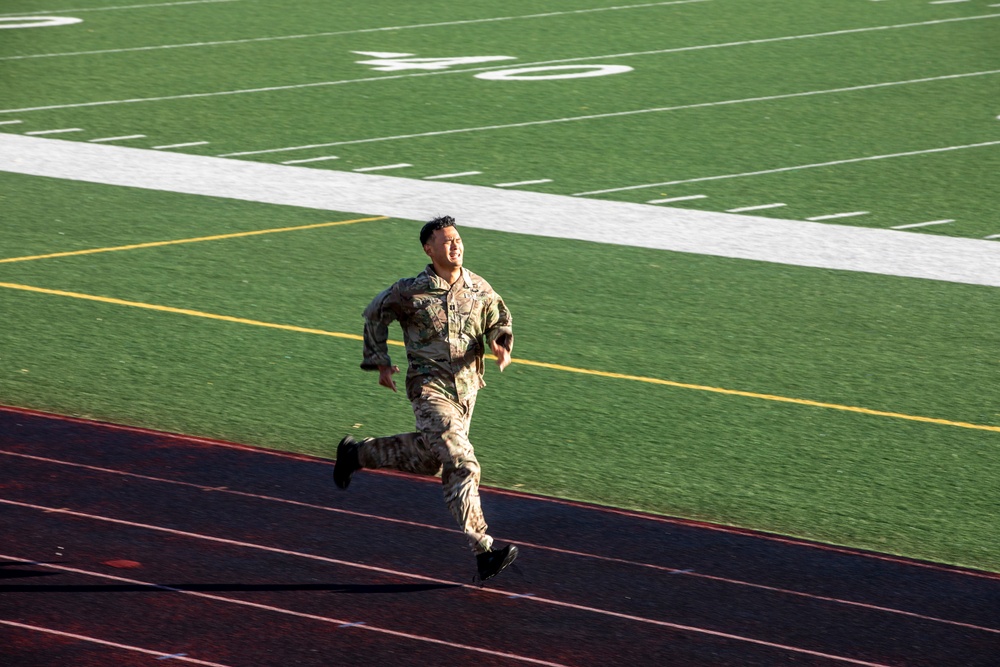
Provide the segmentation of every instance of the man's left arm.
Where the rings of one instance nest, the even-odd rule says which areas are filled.
[[[496,358],[501,373],[510,362],[513,343],[512,317],[503,300],[498,294],[494,293],[487,304],[485,319],[484,337]]]

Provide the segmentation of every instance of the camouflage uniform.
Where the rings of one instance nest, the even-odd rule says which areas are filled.
[[[512,319],[503,301],[483,278],[463,268],[459,279],[452,286],[437,275],[429,264],[417,277],[400,280],[377,296],[365,310],[363,370],[372,370],[391,365],[387,347],[388,325],[396,319],[402,327],[409,368],[406,377],[406,392],[416,416],[416,432],[363,440],[358,452],[360,465],[367,468],[389,468],[420,474],[441,475],[447,505],[477,554],[488,551],[492,543],[479,502],[480,468],[468,435],[477,392],[483,385],[485,347],[495,341],[508,348],[513,344]]]

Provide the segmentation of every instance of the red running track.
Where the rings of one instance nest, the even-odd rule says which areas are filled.
[[[333,487],[331,461],[0,407],[0,530],[0,662],[4,667],[191,664],[257,667],[295,665],[649,665],[666,666],[881,665],[986,667],[1000,665],[1000,575],[956,568],[721,527],[553,500],[483,488],[483,503],[495,537],[522,546],[518,565],[483,587],[471,584],[475,563],[445,509],[436,480],[362,471],[345,493]]]

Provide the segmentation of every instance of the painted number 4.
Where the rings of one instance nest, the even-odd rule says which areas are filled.
[[[443,70],[456,66],[517,59],[511,56],[477,56],[434,58],[416,57],[411,53],[379,52],[369,52],[353,51],[359,55],[372,56],[374,59],[357,61],[358,64],[369,65],[376,71],[395,72],[410,70]],[[619,65],[550,65],[499,70],[478,73],[474,77],[489,80],[545,80],[578,78],[611,75],[632,71],[631,67]]]

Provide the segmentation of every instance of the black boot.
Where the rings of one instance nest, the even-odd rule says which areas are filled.
[[[514,545],[507,545],[501,549],[488,551],[477,555],[477,560],[478,572],[480,581],[485,581],[497,575],[515,560],[518,554],[518,548]]]
[[[348,488],[353,473],[362,467],[359,461],[358,452],[360,445],[352,436],[347,436],[342,439],[338,445],[335,466],[333,474],[335,483],[339,488],[344,489]]]

